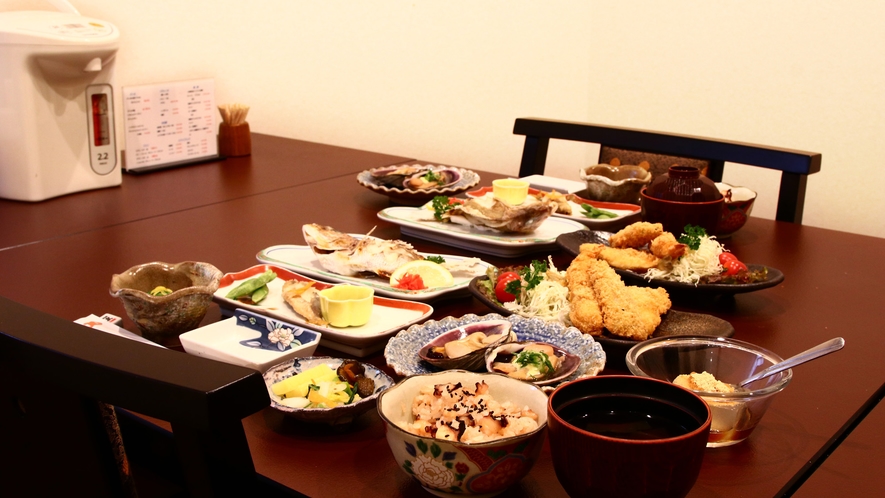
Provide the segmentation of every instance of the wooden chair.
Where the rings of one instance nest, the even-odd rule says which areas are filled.
[[[519,118],[515,122],[513,133],[526,136],[519,173],[520,177],[544,173],[549,139],[560,139],[601,144],[600,162],[606,162],[613,149],[619,149],[646,154],[654,154],[700,161],[707,166],[707,176],[716,181],[721,181],[725,162],[732,162],[782,171],[777,205],[776,220],[801,224],[808,175],[819,172],[821,165],[821,155],[817,153],[699,137],[591,124],[532,118]]]
[[[256,474],[241,419],[270,405],[262,375],[254,370],[205,359],[107,334],[36,310],[0,297],[0,398],[0,437],[4,463],[0,468],[0,496],[131,496],[128,463],[115,440],[114,406],[169,422],[186,496],[267,496],[267,481]],[[123,444],[129,451],[131,442],[124,438]],[[134,488],[140,488],[137,474]]]

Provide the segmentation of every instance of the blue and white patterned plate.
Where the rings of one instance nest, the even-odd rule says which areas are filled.
[[[349,405],[343,405],[333,408],[317,408],[305,409],[289,407],[280,403],[280,398],[273,393],[271,386],[276,383],[324,363],[335,371],[344,360],[340,358],[318,356],[314,357],[296,358],[273,367],[263,374],[271,401],[271,407],[299,421],[332,425],[344,425],[348,424],[361,414],[374,408],[381,392],[394,385],[393,379],[388,375],[373,365],[360,362],[365,369],[365,376],[371,378],[375,384],[374,394]]]
[[[469,314],[460,318],[448,317],[438,321],[430,320],[421,324],[413,325],[390,339],[385,349],[385,358],[388,365],[399,375],[406,376],[430,373],[438,370],[422,361],[417,354],[421,347],[446,331],[471,323],[490,320],[509,320],[513,325],[513,329],[519,341],[534,341],[550,343],[580,357],[582,361],[577,370],[563,382],[597,375],[605,366],[606,356],[600,344],[574,327],[567,327],[560,323],[550,322],[535,318],[530,319],[515,315],[504,317],[498,314],[493,313],[481,316]],[[553,390],[556,386],[544,386],[544,390]]]

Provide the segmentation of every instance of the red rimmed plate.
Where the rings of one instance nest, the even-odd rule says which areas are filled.
[[[641,209],[639,205],[588,200],[574,195],[572,200],[568,201],[573,214],[554,213],[553,216],[570,219],[581,223],[596,230],[602,230],[615,231],[629,224],[640,221],[641,215]],[[596,208],[608,211],[616,214],[617,218],[603,218],[599,219],[589,218],[581,214],[583,211],[580,204],[588,204]],[[492,193],[492,186],[486,186],[465,193],[468,197],[480,197]],[[533,188],[529,188],[529,194],[534,195],[543,191]]]
[[[369,322],[362,326],[341,328],[310,324],[290,307],[283,299],[281,289],[286,280],[312,281],[317,289],[329,288],[332,284],[314,280],[281,267],[270,265],[257,265],[238,272],[228,273],[223,276],[219,288],[214,295],[214,299],[224,310],[231,312],[238,307],[317,331],[323,333],[320,345],[360,357],[365,357],[384,348],[388,339],[404,328],[430,317],[434,309],[425,303],[388,298],[376,295],[374,299],[374,307]],[[236,285],[269,270],[273,270],[278,276],[268,284],[269,295],[257,305],[250,305],[234,300],[228,299],[224,296]]]

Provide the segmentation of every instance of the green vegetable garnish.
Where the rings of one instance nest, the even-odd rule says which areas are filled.
[[[522,367],[526,367],[530,365],[536,366],[541,374],[546,374],[553,371],[553,366],[549,359],[548,355],[542,352],[536,351],[521,351],[514,361]]]
[[[428,183],[435,182],[439,182],[441,178],[440,175],[439,175],[432,170],[431,170],[421,177]]]
[[[250,298],[252,303],[256,304],[263,300],[269,293],[269,289],[267,285],[263,285],[256,290],[252,293]]]
[[[708,236],[702,227],[688,224],[684,228],[684,232],[677,241],[684,244],[686,244],[691,250],[698,250],[702,238]]]
[[[238,299],[245,296],[249,296],[261,287],[276,278],[276,273],[271,270],[268,270],[260,275],[251,279],[245,281],[230,291],[226,296],[227,299]]]
[[[441,256],[429,256],[425,257],[425,261],[426,260],[437,263],[437,264],[441,264],[445,263],[445,259]]]
[[[163,296],[169,295],[173,292],[172,290],[163,286],[157,286],[152,290],[148,293],[152,296],[158,297]]]
[[[548,267],[546,262],[533,260],[530,265],[523,268],[518,271],[521,278],[507,283],[505,287],[505,291],[515,296],[520,296],[523,289],[523,282],[525,282],[524,288],[526,292],[539,284],[543,279]]]
[[[349,383],[345,382],[347,386],[344,391],[349,397],[348,401],[344,404],[350,404],[353,402],[354,398],[357,393],[356,391]]]
[[[450,203],[449,198],[445,196],[435,196],[432,201],[431,205],[434,211],[434,217],[441,222],[443,218],[443,214],[452,209],[455,205]]]
[[[581,206],[584,211],[583,214],[587,217],[595,219],[600,218],[616,218],[617,214],[604,210],[596,208],[590,204],[582,203]]]
[[[519,273],[522,278],[526,283],[526,290],[530,290],[539,284],[543,279],[548,267],[546,262],[535,260],[533,260],[530,265],[520,270]]]

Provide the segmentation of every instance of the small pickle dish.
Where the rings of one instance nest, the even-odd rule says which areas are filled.
[[[393,379],[382,371],[367,363],[330,357],[307,357],[293,359],[270,368],[264,375],[272,407],[290,417],[299,421],[337,426],[343,426],[351,423],[360,415],[374,408],[380,393],[394,385]]]

